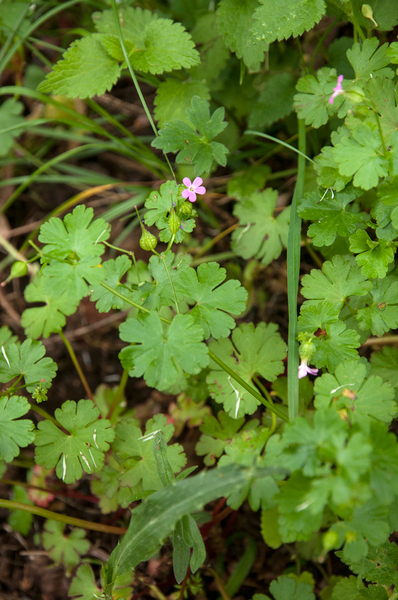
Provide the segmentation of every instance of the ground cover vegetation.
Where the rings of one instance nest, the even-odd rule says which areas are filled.
[[[396,430],[398,374],[398,274],[394,263],[398,240],[398,4],[389,0],[189,0],[70,0],[66,2],[3,0],[0,5],[0,130],[2,285],[0,297],[6,319],[0,330],[0,470],[5,536],[0,582],[9,598],[72,598],[79,600],[130,598],[248,598],[254,600],[394,600],[398,599],[398,447]],[[16,542],[37,570],[56,573],[57,584],[38,584],[15,549]]]

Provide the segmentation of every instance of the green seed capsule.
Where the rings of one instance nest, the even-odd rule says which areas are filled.
[[[193,208],[192,203],[188,202],[183,202],[185,203],[181,206],[181,210],[184,215],[187,216],[191,215]]]
[[[28,272],[28,268],[26,263],[22,261],[17,261],[15,262],[14,262],[11,268],[10,277],[9,275],[9,280],[25,276]]]
[[[177,215],[174,210],[173,208],[168,218],[168,225],[170,229],[171,233],[175,235],[179,230],[181,225],[181,220]]]
[[[158,242],[156,237],[148,231],[142,227],[142,235],[140,239],[139,243],[142,249],[149,251],[154,250],[156,247]]]

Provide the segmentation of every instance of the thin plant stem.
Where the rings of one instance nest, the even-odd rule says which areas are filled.
[[[364,42],[366,38],[355,16],[354,11],[352,6],[352,2],[350,2],[350,6],[351,10],[349,12],[346,10],[347,17],[350,19],[353,24],[354,28],[354,30],[360,37],[363,42]]]
[[[298,154],[298,155],[314,164],[316,163],[313,160],[300,150],[300,144],[298,149],[283,141],[270,135],[260,132],[251,130],[247,130],[243,133],[246,135],[255,135],[266,138],[279,144],[280,145],[284,146],[294,152]]]
[[[299,148],[298,171],[297,180],[292,201],[288,238],[287,257],[287,275],[288,297],[289,326],[288,339],[288,397],[289,421],[293,421],[298,416],[299,408],[299,382],[298,375],[299,359],[297,335],[298,334],[297,317],[297,302],[299,278],[300,261],[301,219],[298,214],[297,209],[297,202],[301,199],[303,194],[305,167],[305,150],[306,146],[305,125],[304,120],[298,120],[299,138]]]
[[[68,516],[35,506],[0,498],[0,506],[12,510],[21,510],[44,518],[53,520],[67,524],[71,526],[79,527],[85,529],[119,535],[124,535],[128,529],[106,525]]]
[[[219,241],[239,227],[239,223],[236,223],[226,229],[216,236],[201,249],[195,256],[196,259],[202,256]]]
[[[235,252],[231,251],[227,251],[225,252],[211,255],[203,256],[202,256],[198,258],[194,258],[191,264],[192,267],[196,266],[202,263],[210,262],[211,261],[215,261],[219,262],[231,259],[236,257],[237,256]]]
[[[394,345],[398,345],[398,335],[388,335],[388,336],[372,338],[368,338],[362,345],[363,346],[382,345],[390,344]]]
[[[46,420],[47,420],[53,423],[56,427],[61,428],[61,426],[59,422],[52,416],[39,406],[31,404],[30,409],[41,416]]]
[[[236,381],[264,405],[266,406],[278,416],[285,421],[289,421],[284,412],[264,398],[258,391],[243,380],[217,356],[209,349],[208,351],[211,359],[215,362]],[[101,282],[100,285],[121,299],[139,310],[148,314],[150,313],[150,311],[112,288],[104,282]],[[170,320],[159,315],[160,320],[168,324],[172,324]]]
[[[112,402],[107,415],[107,419],[111,419],[115,410],[116,410],[120,403],[123,399],[124,392],[128,379],[128,370],[124,369],[122,375],[119,385]]]
[[[95,401],[91,390],[81,367],[74,351],[69,341],[61,330],[59,334],[65,345],[75,367],[80,379],[89,399]]]
[[[176,293],[174,285],[172,280],[170,274],[165,258],[164,254],[160,254],[160,257],[163,263],[165,271],[167,275],[172,292],[174,300],[176,313],[179,314],[179,307]]]
[[[156,137],[158,136],[158,132],[141,90],[133,68],[131,64],[130,58],[126,48],[120,21],[116,4],[116,0],[112,0],[112,4],[113,12],[115,17],[116,27],[118,34],[119,39],[125,60],[131,77],[140,100],[150,124],[153,131]],[[165,158],[169,167],[171,173],[175,180],[175,174],[173,169],[166,154],[164,153]]]

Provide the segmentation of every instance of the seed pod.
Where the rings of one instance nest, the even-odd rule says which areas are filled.
[[[142,233],[139,243],[142,249],[149,251],[154,250],[156,247],[158,242],[156,237],[144,228],[136,205],[135,207],[140,224],[141,225]]]
[[[154,250],[156,247],[158,242],[156,237],[142,226],[142,235],[140,239],[139,243],[142,249],[149,251]]]
[[[181,224],[181,220],[175,212],[173,208],[168,218],[168,225],[172,234],[174,235],[179,231]]]
[[[26,275],[28,271],[28,269],[27,264],[23,261],[17,261],[12,264],[10,275],[8,279],[10,280],[12,279],[21,277]]]
[[[181,210],[184,215],[187,216],[191,215],[193,208],[192,204],[189,202],[184,202],[182,206],[181,205]]]

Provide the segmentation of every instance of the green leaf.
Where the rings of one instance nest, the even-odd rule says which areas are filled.
[[[363,222],[369,219],[368,215],[363,212],[352,212],[356,205],[349,205],[356,198],[357,192],[352,189],[342,192],[330,194],[324,194],[313,192],[306,195],[304,200],[300,201],[298,211],[301,218],[316,221],[310,225],[308,229],[308,234],[312,239],[313,244],[318,247],[325,246],[330,246],[335,240],[337,236],[346,237],[354,233]]]
[[[34,425],[32,421],[26,419],[15,421],[25,414],[30,410],[30,405],[27,399],[21,396],[12,396],[9,398],[5,397],[0,399],[0,458],[7,462],[11,462],[19,453],[19,448],[28,446],[34,440],[34,432],[33,434]]]
[[[130,377],[139,377],[143,375],[148,385],[161,391],[168,388],[179,379],[183,371],[192,374],[198,374],[200,370],[208,365],[208,353],[206,345],[202,343],[204,337],[203,330],[195,322],[194,318],[189,315],[176,314],[170,326],[164,331],[158,312],[152,311],[148,314],[142,312],[136,319],[130,318],[120,326],[120,336],[123,341],[131,342],[131,345],[121,351],[119,356],[124,368],[129,370]]]
[[[388,79],[377,77],[371,78],[366,87],[367,95],[371,101],[374,108],[380,116],[380,122],[387,147],[392,142],[392,134],[397,131],[398,123],[398,109],[396,105],[395,83]]]
[[[246,66],[253,71],[257,71],[264,59],[264,54],[268,49],[269,46],[267,42],[261,42],[255,45],[251,45],[250,27],[252,23],[254,10],[259,7],[259,0],[221,0],[217,8],[217,21],[220,33],[225,43],[233,53],[234,51],[238,58],[243,60]]]
[[[146,283],[137,290],[134,294],[134,300],[140,303],[144,303],[144,306],[149,309],[159,310],[161,306],[169,306],[174,304],[174,298],[169,279],[162,259],[158,256],[152,256],[149,261],[149,271],[153,278],[153,283]],[[174,289],[182,271],[188,268],[191,259],[188,255],[176,256],[170,251],[164,258]],[[179,302],[183,300],[183,296],[176,290],[177,300]]]
[[[66,323],[66,316],[70,316],[76,311],[78,303],[71,297],[68,291],[55,298],[49,294],[45,293],[43,285],[43,277],[39,273],[35,278],[32,283],[25,288],[24,295],[27,302],[39,302],[44,303],[44,306],[26,309],[21,316],[21,324],[25,330],[25,334],[31,338],[36,339],[40,337],[48,338],[51,334],[61,332]]]
[[[163,82],[159,84],[155,99],[155,117],[159,123],[159,127],[163,127],[167,121],[178,120],[184,122],[193,128],[193,124],[191,124],[187,115],[186,110],[190,108],[193,96],[197,96],[206,101],[210,101],[210,94],[208,86],[201,81],[191,80],[184,81],[168,78]]]
[[[199,426],[202,434],[198,442],[195,447],[195,451],[198,456],[205,456],[204,461],[205,465],[210,466],[214,465],[216,461],[223,453],[226,445],[231,442],[245,423],[245,417],[237,419],[232,418],[221,409],[217,414],[217,418],[211,415],[206,415],[203,420],[203,425]],[[253,420],[246,425],[243,429],[250,429],[255,428],[258,424],[258,420]]]
[[[70,213],[65,216],[63,220],[54,217],[42,225],[40,229],[39,241],[44,244],[43,253],[51,258],[65,259],[69,258],[74,259],[81,259],[87,257],[96,257],[101,256],[105,250],[105,246],[101,243],[109,238],[110,232],[109,225],[102,219],[97,219],[92,222],[94,216],[94,212],[92,208],[87,208],[83,205],[79,205]]]
[[[237,203],[234,208],[234,215],[239,218],[239,228],[232,233],[232,248],[239,255],[246,259],[253,257],[260,259],[266,266],[279,257],[283,248],[287,243],[290,213],[290,207],[283,210],[276,218],[273,216],[278,197],[278,191],[268,188],[263,192],[254,194],[249,198]]]
[[[193,550],[190,562],[191,571],[194,573],[202,566],[206,558],[206,551],[202,536],[198,527],[193,517],[191,515],[182,517],[184,539]]]
[[[281,575],[278,579],[271,582],[270,591],[276,600],[315,600],[315,596],[312,590],[312,586],[308,583],[295,581],[296,579],[287,575]]]
[[[51,520],[47,520],[44,526],[45,531],[42,536],[44,548],[49,551],[49,555],[55,563],[62,563],[68,566],[76,566],[80,561],[80,555],[86,554],[90,547],[90,542],[85,539],[85,533],[84,529],[73,529],[69,536],[64,536],[64,524],[60,522]]]
[[[390,279],[387,277],[381,280],[377,280],[370,292],[371,299],[366,302],[366,307],[359,309],[356,317],[360,325],[360,328],[366,330],[370,329],[374,335],[381,336],[390,330],[398,328],[398,282]]]
[[[262,90],[249,115],[249,128],[263,130],[275,122],[289,115],[293,109],[293,100],[296,82],[290,74],[281,72],[274,75],[266,80],[262,87]],[[257,48],[257,46],[252,46],[252,48]]]
[[[42,358],[45,354],[45,349],[41,342],[28,339],[21,344],[10,344],[3,348],[0,357],[0,382],[5,383],[11,380],[15,377],[22,375],[25,381],[26,388],[28,392],[34,392],[38,383],[42,382],[42,386],[45,390],[50,388],[52,379],[55,377],[57,366],[50,357]]]
[[[95,600],[101,597],[102,589],[98,588],[95,582],[95,578],[91,566],[87,563],[83,563],[77,570],[75,576],[72,581],[69,589],[68,596],[76,597],[76,600]],[[114,585],[113,599],[119,598],[123,600],[123,597],[129,598],[132,593],[132,589],[131,585],[134,574],[131,572],[116,578]]]
[[[302,337],[306,338],[308,333],[316,333],[319,329],[324,330],[326,325],[337,321],[338,319],[340,310],[333,304],[327,301],[312,303],[312,301],[303,302],[298,320],[298,332],[305,332],[305,336],[299,336],[299,341],[303,341]]]
[[[364,587],[363,583],[360,579],[356,577],[350,576],[351,577],[346,577],[337,582],[337,583],[333,588],[331,600],[358,600],[357,596],[358,590]]]
[[[299,93],[294,96],[294,106],[299,118],[304,119],[306,124],[318,128],[327,123],[328,119],[336,111],[328,101],[337,82],[337,73],[335,69],[331,69],[327,67],[324,67],[317,72],[317,78],[313,75],[305,75],[299,79],[296,86]]]
[[[135,49],[129,58],[134,69],[147,73],[158,74],[176,69],[189,68],[199,63],[199,56],[191,37],[180,23],[174,23],[169,19],[159,18],[149,10],[143,10],[139,8],[125,7],[119,9],[120,22],[124,39],[134,45]],[[101,13],[94,13],[93,19],[98,32],[118,36],[118,32],[112,10],[108,10]]]
[[[66,293],[68,293],[72,303],[78,303],[81,299],[89,294],[90,290],[89,284],[92,286],[98,285],[104,275],[99,258],[93,257],[85,257],[71,264],[64,262],[59,262],[53,259],[52,264],[42,267],[43,285],[43,289],[44,293],[56,298]]]
[[[325,334],[322,333],[319,337],[315,337],[313,341],[315,348],[315,353],[312,362],[318,368],[326,366],[332,373],[342,361],[352,359],[358,359],[358,353],[356,349],[360,346],[359,335],[355,330],[350,329],[346,329],[344,322],[340,321],[335,323],[326,324],[325,330]]]
[[[79,600],[92,600],[97,597],[100,597],[101,591],[97,586],[95,582],[94,574],[91,567],[88,563],[84,563],[77,568],[76,574],[71,583],[68,594],[70,597],[75,597]]]
[[[339,165],[335,160],[333,154],[333,148],[329,146],[324,146],[321,151],[321,152],[315,159],[315,165],[314,166],[318,174],[317,181],[318,185],[327,188],[332,188],[337,191],[343,190],[347,184],[351,181],[351,177],[343,175],[339,172]],[[332,131],[331,138],[332,143],[336,145],[341,136],[337,131]]]
[[[222,144],[212,140],[225,129],[227,123],[223,121],[225,112],[223,107],[218,108],[210,118],[209,102],[194,95],[191,102],[191,108],[186,110],[188,118],[193,127],[185,122],[177,120],[166,123],[152,143],[155,148],[159,148],[166,152],[178,153],[176,159],[177,163],[184,164],[191,163],[195,165],[195,177],[211,170],[213,160],[222,165],[226,166],[226,156],[228,149]]]
[[[303,296],[309,300],[305,305],[314,304],[319,304],[319,301],[326,300],[332,303],[335,308],[340,309],[343,307],[345,301],[351,296],[364,296],[372,289],[372,282],[368,281],[359,268],[351,259],[344,259],[341,255],[336,255],[329,261],[324,262],[321,270],[314,269],[308,274],[303,277],[301,281],[302,287],[301,292]]]
[[[23,104],[10,97],[0,106],[0,130],[6,129],[20,124],[24,121],[24,117],[20,116],[24,108]],[[17,129],[0,133],[0,157],[4,157],[12,147],[14,138],[21,134],[22,129]]]
[[[100,411],[91,400],[81,400],[77,403],[69,400],[55,411],[55,417],[61,426],[68,431],[69,435],[62,431],[50,421],[41,421],[38,425],[38,431],[35,439],[37,464],[50,468],[56,468],[56,475],[66,483],[72,483],[82,477],[83,470],[87,473],[97,472],[102,469],[104,461],[104,454],[109,448],[109,444],[114,438],[114,432],[109,421],[104,419],[98,420]]]
[[[118,292],[130,298],[131,294],[120,281],[126,272],[131,268],[132,264],[126,255],[120,255],[115,260],[111,259],[102,263],[103,277],[104,282]],[[107,312],[113,309],[120,309],[124,306],[125,302],[107,290],[99,284],[93,287],[90,297],[91,301],[96,301],[96,307],[99,312]]]
[[[291,36],[296,37],[309,30],[320,20],[325,11],[325,5],[324,0],[290,0],[288,5],[281,4],[278,0],[259,0],[261,5],[254,13],[254,23],[251,28],[251,43],[270,43],[276,40],[280,41]]]
[[[176,524],[175,528],[171,537],[173,548],[173,570],[175,578],[178,584],[182,582],[186,575],[191,555],[190,548],[184,540],[182,520],[179,520]]]
[[[119,62],[123,62],[125,59],[122,47],[119,39],[117,35],[102,34],[99,39],[105,50],[113,59]],[[129,57],[132,55],[135,50],[135,44],[129,40],[125,40],[125,45],[127,53]]]
[[[339,365],[333,375],[325,374],[316,379],[314,389],[315,395],[314,406],[319,409],[331,406],[338,410],[345,409],[348,420],[353,424],[357,423],[363,426],[370,423],[373,418],[385,423],[390,424],[397,412],[394,390],[389,383],[383,383],[381,377],[367,377],[367,369],[365,365],[351,360]],[[374,401],[377,396],[377,403]]]
[[[230,52],[219,33],[217,14],[215,11],[208,11],[207,5],[202,14],[198,13],[195,19],[195,24],[191,32],[194,41],[200,50],[200,64],[190,70],[190,74],[193,79],[203,81],[208,85],[211,91],[219,90],[222,86],[222,78],[223,72],[231,56]]]
[[[25,536],[27,536],[31,528],[33,521],[33,514],[22,510],[10,510],[10,515],[8,519],[8,523],[11,528]],[[26,489],[20,486],[14,486],[13,489],[12,500],[24,504],[33,505],[29,497]]]
[[[240,200],[248,198],[254,193],[264,188],[265,183],[267,176],[270,172],[270,168],[266,165],[255,165],[250,167],[241,174],[232,175],[227,184],[227,191],[228,195]]]
[[[124,467],[119,479],[122,486],[133,488],[131,494],[135,493],[134,489],[138,486],[144,490],[158,490],[164,487],[157,471],[155,458],[152,447],[154,435],[150,436],[151,433],[161,431],[166,442],[170,440],[175,429],[171,424],[167,424],[167,419],[165,415],[159,414],[147,421],[144,437],[135,419],[124,420],[117,425],[115,440],[112,445],[112,449],[123,462]],[[173,473],[177,473],[185,466],[186,458],[182,447],[178,444],[167,445],[167,459],[171,466]]]
[[[383,239],[376,241],[371,240],[371,239],[365,230],[359,230],[349,238],[350,244],[350,251],[357,253],[356,260],[364,276],[371,278],[384,278],[388,270],[388,265],[393,261],[396,248],[394,242],[389,242]]]
[[[96,95],[101,95],[110,90],[119,78],[121,71],[121,67],[108,53],[104,48],[99,34],[92,34],[75,41],[64,54],[62,60],[55,64],[52,71],[47,75],[45,80],[37,87],[40,92],[47,92],[58,95],[64,95],[70,98],[90,98]]]
[[[210,349],[224,362],[246,382],[250,382],[253,376],[257,374],[269,381],[274,381],[284,370],[283,360],[286,355],[286,346],[277,330],[277,325],[261,323],[255,328],[253,324],[249,323],[241,325],[232,332],[232,342],[228,339],[223,339],[210,343]],[[246,414],[253,414],[260,402],[250,394],[217,365],[212,363],[212,369],[207,378],[210,393],[218,403],[223,403],[225,411],[233,418],[239,418]]]
[[[232,491],[245,485],[246,481],[254,477],[253,469],[244,469],[234,466],[228,466],[207,472],[203,472],[196,476],[175,483],[153,494],[134,509],[127,533],[112,553],[105,571],[106,581],[110,589],[117,573],[121,574],[132,569],[160,545],[175,527],[177,521],[183,517],[201,509],[207,503],[221,496],[228,496]]]
[[[189,314],[194,318],[196,323],[201,326],[205,334],[205,339],[211,336],[217,339],[221,337],[227,337],[235,326],[235,320],[225,312],[238,315],[244,311],[246,306],[247,292],[236,279],[222,283],[226,277],[226,271],[214,262],[200,264],[196,272],[193,268],[183,270],[176,284],[176,290],[189,299],[190,304],[193,300],[196,304]]]
[[[375,37],[365,40],[360,45],[358,42],[354,43],[351,49],[347,50],[347,57],[355,72],[355,79],[356,85],[361,86],[367,83],[371,77],[387,78],[391,79],[394,75],[393,70],[387,67],[390,63],[390,58],[387,53],[388,46],[387,42],[379,48],[379,40]]]
[[[370,360],[371,366],[371,374],[373,375],[380,376],[385,382],[389,382],[394,387],[398,387],[398,348],[385,346],[382,351],[373,353]]]
[[[398,548],[396,544],[387,542],[376,548],[371,546],[366,557],[357,563],[349,564],[350,570],[361,578],[379,585],[388,587],[398,585],[398,575],[397,571],[398,563]]]
[[[373,129],[366,123],[359,124],[352,132],[350,136],[346,135],[342,137],[338,144],[332,150],[332,154],[335,161],[339,166],[339,173],[344,176],[353,177],[353,182],[354,186],[367,190],[377,186],[380,178],[388,175],[388,160],[383,156],[380,136],[377,129]]]
[[[3,326],[1,327],[0,328],[0,346],[4,347],[5,348],[9,345],[14,343],[18,341],[18,337],[13,335],[12,334],[11,330],[7,326]]]

